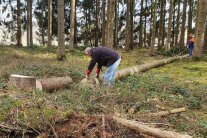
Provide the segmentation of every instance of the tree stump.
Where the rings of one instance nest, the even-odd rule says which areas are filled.
[[[90,79],[85,78],[81,80],[81,86],[84,87],[96,88],[100,87],[100,81],[98,79],[94,78],[88,78]]]
[[[58,77],[52,78],[42,79],[36,80],[36,89],[41,90],[39,91],[44,91],[51,92],[61,89],[67,88],[70,87],[73,82],[73,80],[68,76],[64,77]]]
[[[32,76],[26,76],[13,74],[10,76],[9,83],[10,84],[19,88],[28,89],[34,89],[35,87],[36,82],[36,78]]]

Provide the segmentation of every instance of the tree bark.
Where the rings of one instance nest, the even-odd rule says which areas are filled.
[[[15,86],[19,88],[26,89],[34,89],[35,87],[36,78],[32,76],[27,76],[12,74],[9,79],[9,84]]]
[[[163,45],[162,47],[162,39],[163,33],[163,29],[164,25],[163,27],[164,18],[163,20],[164,12],[164,6],[165,0],[160,0],[160,9],[161,7],[160,15],[159,30],[158,45],[158,50],[162,49]]]
[[[143,6],[144,0],[141,0],[141,5],[140,3],[141,7],[140,12],[140,16],[139,29],[140,27],[139,32],[139,46],[142,47],[143,43]]]
[[[180,3],[178,0],[178,9],[177,14],[176,25],[176,29],[175,33],[176,31],[175,38],[175,47],[178,47],[178,39],[179,33],[180,19]]]
[[[186,14],[187,0],[184,0],[183,7],[182,22],[181,32],[179,44],[180,47],[184,47],[185,45],[185,32],[186,28],[185,30],[186,24],[185,26],[186,22]]]
[[[114,17],[115,5],[114,7],[115,3],[115,0],[111,0],[109,1],[108,2],[107,14],[107,18],[106,33],[106,41],[105,39],[106,43],[105,42],[106,46],[106,47],[113,48],[113,44],[114,40],[112,39],[114,39],[113,34],[114,30],[113,32],[114,26]]]
[[[189,39],[189,37],[192,32],[192,20],[193,16],[192,18],[193,14],[192,16],[193,8],[193,4],[192,0],[188,0],[189,7],[188,16],[188,26],[187,39],[188,37],[187,42]]]
[[[41,3],[41,14],[42,12],[41,17],[41,31],[42,43],[43,47],[45,43],[45,38],[44,35],[45,37],[44,31],[45,33],[44,28],[44,15],[43,17],[44,13],[43,15],[44,9],[44,2],[46,1],[42,0]]]
[[[125,48],[126,52],[128,52],[130,47],[130,28],[129,30],[130,26],[130,0],[127,0],[127,6],[126,17],[126,21],[125,36]]]
[[[48,33],[47,31],[48,35],[48,43],[47,48],[50,49],[51,49],[52,45],[52,0],[48,0]]]
[[[156,30],[156,20],[157,6],[157,0],[154,0],[153,6],[153,10],[151,11],[153,11],[152,24],[151,22],[152,26],[152,30],[151,43],[151,47],[150,45],[151,49],[150,54],[153,55],[154,53],[155,38],[157,37],[155,36]]]
[[[119,79],[124,77],[130,75],[137,73],[139,73],[153,68],[157,67],[173,62],[173,61],[182,59],[187,57],[187,55],[183,55],[185,56],[177,56],[161,60],[158,60],[154,62],[148,63],[141,65],[136,66],[127,68],[125,69],[119,70],[116,75],[116,78]]]
[[[202,51],[207,52],[207,19],[206,21],[205,33],[204,40],[204,47],[203,45],[204,50]],[[207,18],[207,17],[206,16],[206,18]]]
[[[28,0],[27,1],[27,46],[31,47],[29,46],[31,46],[30,41],[30,2],[32,1]]]
[[[23,46],[22,43],[22,37],[21,34],[22,36],[21,22],[22,18],[21,20],[21,11],[20,7],[21,3],[20,0],[17,0],[17,45],[18,47],[22,47]]]
[[[118,47],[118,20],[119,16],[118,18],[119,12],[119,2],[120,1],[116,0],[115,5],[115,23],[114,36],[114,48],[117,49]]]
[[[173,8],[174,0],[170,0],[170,8],[169,13],[168,26],[167,39],[167,48],[166,46],[167,50],[170,50],[171,46],[170,47],[171,43],[171,36],[172,22]]]
[[[206,16],[207,1],[205,0],[199,0],[198,3],[197,14],[196,19],[197,17],[196,22],[197,20],[196,24],[195,37],[195,49],[193,53],[193,56],[196,57],[201,58],[203,49],[204,39],[205,30]]]
[[[96,24],[95,35],[95,47],[99,46],[98,45],[99,39],[99,20],[100,6],[100,0],[96,0],[96,14],[95,12],[96,21],[95,26]]]
[[[134,36],[133,37],[134,32],[133,34],[134,28],[134,0],[131,0],[130,3],[130,34],[129,32],[130,36],[130,46],[129,44],[130,48],[129,46],[130,50],[133,50],[134,44],[133,42],[134,38],[133,40]]]
[[[76,12],[75,7],[76,9],[75,4],[75,0],[71,0],[71,7],[70,22],[70,44],[69,49],[72,50],[74,49],[74,36],[75,22],[75,10]]]
[[[30,11],[29,10],[30,14],[29,12],[30,16],[30,21],[29,19],[30,23],[29,21],[30,27],[30,46],[33,46],[33,22],[32,17],[33,19],[32,12],[32,8],[33,0],[30,0],[30,4],[29,2],[30,6],[29,4],[30,9],[29,7]]]
[[[191,138],[191,136],[183,134],[180,134],[175,132],[163,130],[161,130],[157,128],[153,128],[146,125],[140,124],[139,122],[135,121],[128,120],[114,116],[113,115],[113,120],[127,127],[139,132],[139,133],[146,134],[150,136],[162,138]]]
[[[65,43],[64,34],[65,36],[64,27],[64,0],[58,0],[57,11],[58,9],[58,44],[57,59],[60,60],[64,60],[65,56]]]
[[[102,2],[102,14],[103,12],[102,19],[102,45],[105,46],[105,39],[106,25],[105,15],[106,11],[106,1],[104,0]]]
[[[36,89],[41,90],[39,91],[44,91],[51,92],[61,89],[67,88],[70,87],[73,82],[73,81],[70,77],[66,76],[68,77],[60,77],[52,78],[44,79],[36,80]]]
[[[144,20],[144,47],[149,47],[147,46],[147,41],[146,41],[147,40],[147,15],[145,15],[145,20]],[[146,10],[148,5],[147,5],[148,0],[145,0],[145,10]],[[146,12],[146,11],[145,11]]]

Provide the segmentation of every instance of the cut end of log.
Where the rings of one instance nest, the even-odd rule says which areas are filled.
[[[44,90],[42,88],[42,85],[40,81],[38,80],[36,80],[36,89],[40,90],[40,91]]]
[[[13,74],[10,76],[9,83],[9,84],[15,86],[19,88],[28,89],[34,89],[35,87],[36,82],[36,78],[33,76],[27,76],[15,74]]]

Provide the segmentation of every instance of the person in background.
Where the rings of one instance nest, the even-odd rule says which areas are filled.
[[[90,75],[96,63],[97,63],[96,74],[96,78],[99,78],[99,74],[101,70],[102,66],[103,66],[107,67],[106,74],[105,72],[104,80],[103,84],[107,86],[111,86],[113,85],[115,81],[116,73],[118,67],[121,61],[121,58],[119,54],[113,50],[109,48],[105,47],[97,47],[93,48],[91,47],[87,47],[85,50],[85,54],[91,57],[91,60],[88,66],[88,68],[85,73],[86,74],[86,78],[89,78]]]
[[[191,57],[193,52],[194,46],[194,40],[195,42],[194,35],[192,34],[190,34],[188,44],[188,49],[189,57]]]

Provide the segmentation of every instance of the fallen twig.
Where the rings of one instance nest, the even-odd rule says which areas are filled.
[[[106,116],[102,115],[102,124],[103,134],[103,138],[106,138],[106,134],[105,125],[105,117]]]

